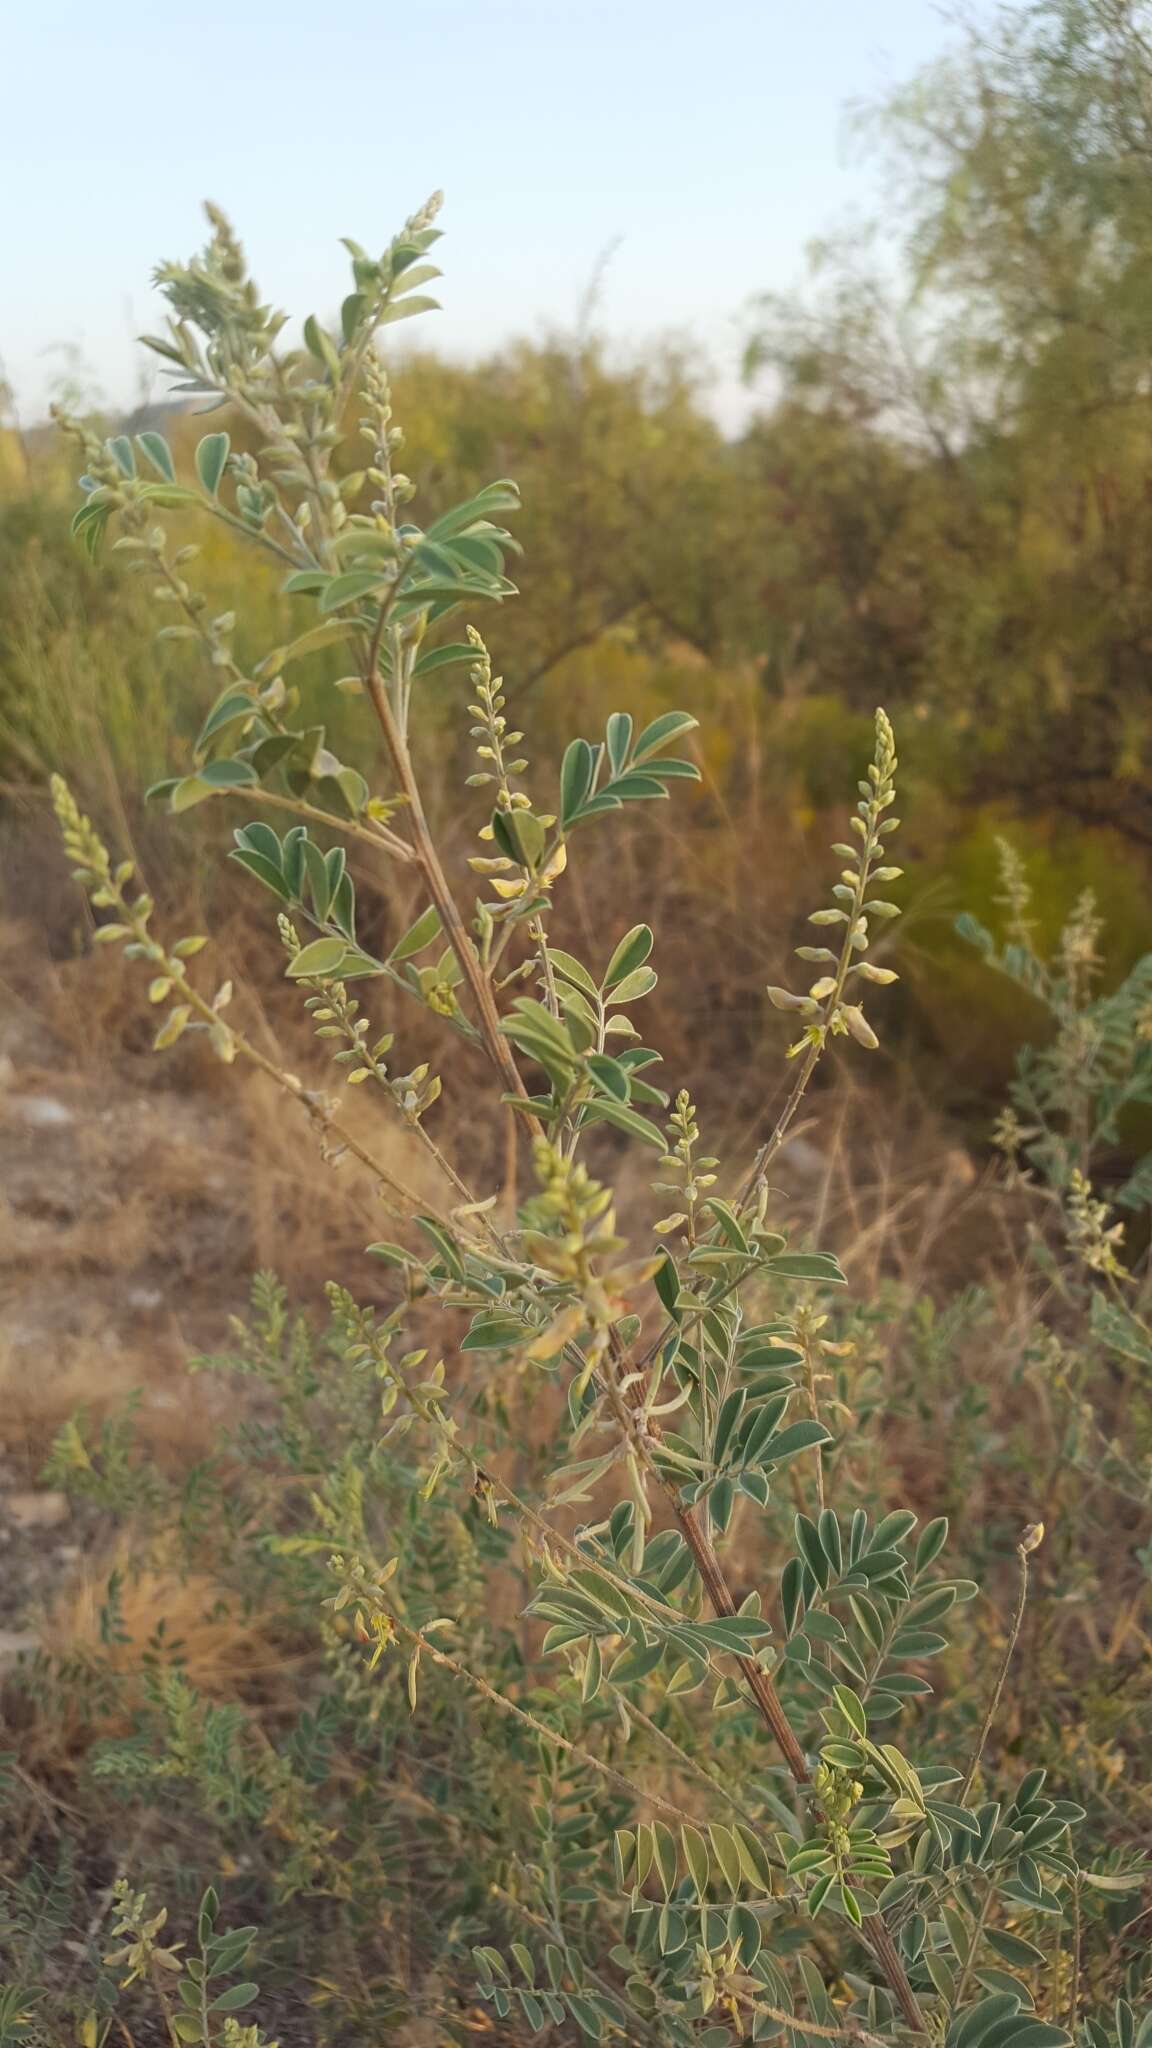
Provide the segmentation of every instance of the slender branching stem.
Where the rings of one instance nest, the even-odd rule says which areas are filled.
[[[370,647],[364,682],[385,741],[397,783],[406,798],[416,857],[443,925],[444,932],[474,1001],[481,1038],[490,1059],[510,1093],[527,1102],[528,1094],[507,1040],[502,1034],[491,983],[484,971],[446,879],[424,811],[421,794],[406,741],[399,728],[379,666],[379,625]],[[543,1129],[533,1115],[525,1119],[536,1136]]]
[[[433,1663],[448,1671],[495,1707],[528,1728],[537,1738],[586,1765],[635,1802],[654,1808],[681,1825],[696,1826],[693,1816],[657,1792],[640,1787],[616,1768],[574,1742],[499,1691],[431,1640],[428,1635],[391,1614],[389,1618],[397,1634],[414,1646]]]
[[[959,1796],[959,1804],[967,1804],[1000,1703],[1012,1658],[1021,1632],[1029,1588],[1029,1554],[1038,1547],[1043,1535],[1043,1525],[1037,1524],[1026,1530],[1016,1548],[1019,1571],[1017,1599],[1000,1663],[974,1749],[967,1768]]]

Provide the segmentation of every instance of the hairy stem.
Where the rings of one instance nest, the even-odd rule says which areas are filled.
[[[737,1661],[750,1694],[778,1746],[797,1786],[806,1787],[812,1778],[808,1763],[788,1719],[771,1677],[752,1658],[740,1657]],[[733,1615],[738,1609],[714,1549],[700,1525],[694,1509],[681,1503],[673,1488],[670,1495],[677,1521],[694,1559],[712,1605],[717,1615]],[[880,1913],[866,1919],[861,1934],[873,1952],[908,2025],[918,2032],[926,2031],[925,2020],[889,1930]]]
[[[449,943],[471,993],[476,1009],[481,1037],[489,1057],[508,1090],[525,1102],[529,1097],[507,1041],[500,1032],[500,1022],[490,982],[481,965],[442,868],[428,824],[407,744],[398,726],[379,667],[379,628],[373,639],[364,682],[382,731],[398,784],[406,797],[416,855]],[[525,1119],[536,1136],[543,1130],[535,1116]]]
[[[624,1774],[572,1741],[500,1692],[429,1639],[425,1634],[392,1615],[390,1619],[397,1633],[419,1648],[421,1653],[468,1685],[491,1704],[529,1728],[537,1737],[590,1767],[631,1799],[659,1810],[681,1825],[696,1826],[692,1816],[659,1794],[638,1786]]]
[[[1042,1524],[1026,1532],[1016,1550],[1019,1566],[1019,1583],[1016,1605],[997,1675],[972,1756],[967,1769],[959,1797],[960,1805],[967,1804],[1004,1689],[1008,1671],[1021,1631],[1029,1587],[1028,1556],[1042,1539]]]

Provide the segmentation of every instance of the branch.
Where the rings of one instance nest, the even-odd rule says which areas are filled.
[[[424,875],[450,945],[476,1005],[481,1038],[488,1056],[509,1091],[523,1101],[529,1100],[527,1090],[517,1068],[509,1043],[500,1030],[500,1021],[491,984],[482,967],[441,866],[428,824],[406,741],[400,732],[379,667],[378,655],[385,614],[382,609],[371,643],[363,680],[385,740],[397,781],[407,801],[414,843],[414,855]],[[542,1135],[541,1123],[533,1116],[526,1119],[534,1135]]]

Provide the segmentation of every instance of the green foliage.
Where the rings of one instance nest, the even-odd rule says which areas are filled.
[[[750,359],[782,373],[786,402],[764,435],[808,452],[814,490],[796,544],[823,603],[800,608],[804,648],[826,689],[852,702],[853,677],[884,677],[886,702],[924,704],[953,739],[948,770],[969,792],[1120,829],[1146,849],[1148,702],[1138,648],[1147,630],[1149,513],[1145,483],[1152,416],[1145,367],[1152,215],[1147,181],[1133,171],[1149,150],[1152,52],[1142,0],[1021,0],[959,25],[948,54],[895,90],[868,120],[895,173],[889,219],[906,260],[904,289],[891,287],[892,266],[855,234],[821,248],[817,294],[808,302],[766,301],[755,326]],[[826,570],[828,531],[840,542],[840,577]]]
[[[256,1631],[300,1672],[269,1710],[257,1671],[237,1698],[215,1698],[165,1636],[90,1754],[92,1794],[121,1818],[148,1810],[172,1918],[196,1933],[182,1954],[142,1894],[121,1890],[111,1963],[85,1956],[102,2010],[148,1989],[171,2039],[256,2045],[233,2017],[256,1985],[226,1983],[253,1952],[266,2025],[308,1984],[316,2039],[349,2043],[422,2023],[461,2043],[475,2033],[476,1999],[527,2032],[676,2045],[819,2037],[1058,2047],[1143,1967],[1123,1912],[1146,1868],[1128,1839],[1105,1856],[1080,1801],[1046,1796],[1046,1768],[989,1746],[1021,1628],[1038,1525],[1018,1536],[1019,1602],[1001,1654],[988,1665],[979,1727],[953,1669],[978,1651],[974,1581],[945,1567],[946,1516],[902,1503],[879,1382],[864,1368],[832,1377],[873,1305],[843,1306],[846,1275],[834,1255],[785,1232],[770,1173],[831,1042],[879,1043],[858,996],[896,978],[869,955],[899,910],[884,894],[898,763],[892,724],[881,710],[830,900],[811,917],[832,943],[797,950],[818,972],[807,993],[769,992],[801,1024],[784,1105],[750,1159],[704,1151],[691,1091],[662,1092],[633,1014],[656,985],[659,933],[598,918],[584,958],[550,941],[554,904],[591,833],[697,771],[677,750],[695,716],[610,714],[602,744],[570,740],[556,779],[532,778],[482,640],[460,611],[508,600],[515,489],[501,480],[418,523],[377,334],[422,307],[436,207],[430,203],[375,260],[357,246],[338,331],[309,319],[292,349],[218,213],[203,257],[158,273],[173,319],[152,345],[188,388],[229,408],[185,465],[153,434],[140,447],[73,425],[87,462],[77,537],[144,569],[202,652],[211,687],[193,771],[161,785],[174,814],[219,797],[294,814],[283,833],[256,817],[233,833],[234,859],[274,898],[286,973],[349,1087],[369,1083],[427,1159],[434,1195],[411,1191],[343,1100],[307,1086],[229,1016],[231,985],[203,975],[203,935],[160,939],[155,906],[58,778],[53,792],[68,857],[104,943],[146,967],[160,1050],[197,1031],[221,1061],[252,1063],[311,1122],[329,1159],[350,1151],[373,1177],[396,1235],[379,1241],[364,1296],[333,1280],[330,1327],[317,1340],[266,1278],[230,1352],[197,1368],[254,1383],[206,1465],[173,1486],[141,1483],[130,1435],[65,1432],[52,1470],[132,1527],[131,1569],[210,1573],[218,1622]],[[210,617],[167,523],[194,510],[273,560],[301,626],[293,641],[238,659],[231,612]],[[412,731],[465,662],[477,762],[480,894],[463,902],[429,820]],[[299,651],[332,643],[359,718],[357,766],[338,760],[284,675]],[[369,992],[477,1058],[395,1077]],[[418,914],[371,940],[358,910],[386,861],[415,885]],[[1090,1189],[1068,1182],[1069,1244],[1088,1270],[1114,1277]],[[1129,1000],[1110,1019],[1093,1086],[1133,1096]],[[675,1210],[649,1229],[621,1197],[652,1151]],[[21,1677],[32,1712],[58,1700],[67,1675],[48,1656]],[[1078,1007],[1087,974],[1083,919],[1052,1000]],[[492,1184],[496,1146],[460,1140],[480,1125],[508,1138],[505,1185]],[[363,468],[342,466],[351,409],[360,419]],[[228,1870],[227,1917],[203,1882]],[[429,1127],[455,1095],[468,1119]]]
[[[1114,1180],[1110,1173],[1125,1131],[1152,1100],[1152,956],[1141,957],[1113,989],[1101,989],[1103,924],[1090,891],[1078,899],[1049,957],[1038,951],[1030,885],[1025,867],[1008,844],[1002,845],[1004,942],[972,918],[961,918],[958,928],[993,968],[1027,991],[1048,1025],[1048,1040],[1019,1053],[1010,1101],[993,1132],[1010,1184],[1029,1193],[1039,1214],[1031,1254],[1040,1271],[1055,1277],[1066,1307],[1063,1324],[1046,1332],[1041,1370],[1057,1382],[1066,1411],[1066,1455],[1099,1472],[1102,1480],[1140,1503],[1152,1499],[1152,1435],[1147,1372],[1152,1359],[1152,1308],[1143,1257],[1133,1266],[1125,1261],[1129,1232],[1146,1248],[1152,1203],[1152,1154],[1144,1152]],[[1100,1426],[1092,1392],[1104,1374],[1122,1383],[1128,1422],[1123,1446]],[[1096,1189],[1109,1176],[1107,1199]]]

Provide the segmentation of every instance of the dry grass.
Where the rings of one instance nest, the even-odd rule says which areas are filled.
[[[173,1662],[197,1691],[218,1701],[250,1697],[254,1686],[282,1676],[291,1659],[265,1634],[259,1618],[241,1610],[233,1594],[227,1593],[208,1572],[184,1572],[157,1566],[138,1570],[126,1545],[86,1560],[56,1594],[37,1625],[44,1652],[58,1659],[100,1657],[105,1668],[129,1685],[117,1689],[119,1725],[126,1726],[140,1695],[140,1675],[150,1650],[159,1662]],[[115,1632],[109,1635],[104,1624],[109,1582],[115,1576],[118,1587]]]
[[[154,1020],[137,1000],[143,990],[103,953],[54,961],[28,928],[9,925],[0,935],[0,987],[7,995],[0,1037],[0,1439],[34,1471],[54,1431],[79,1404],[104,1413],[135,1387],[143,1389],[142,1426],[157,1452],[183,1460],[209,1439],[218,1421],[203,1388],[191,1403],[183,1365],[191,1351],[220,1343],[228,1313],[244,1306],[253,1271],[271,1265],[289,1277],[301,1303],[319,1301],[325,1280],[339,1272],[370,1296],[381,1272],[363,1247],[386,1231],[387,1219],[370,1176],[353,1158],[326,1159],[310,1121],[259,1075],[223,1070],[203,1046],[193,1046],[165,1064],[146,1051]],[[440,1193],[434,1167],[384,1105],[354,1094],[349,1105],[358,1132],[376,1155],[420,1191]],[[321,1087],[332,1075],[308,1034],[285,1046],[254,987],[240,984],[236,999],[248,1025],[279,1060]]]

